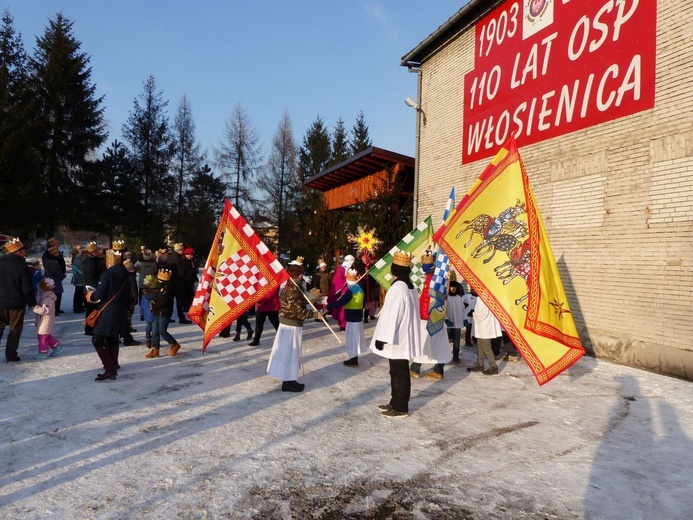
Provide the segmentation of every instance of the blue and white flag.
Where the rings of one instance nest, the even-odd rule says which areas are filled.
[[[439,332],[445,327],[446,309],[447,287],[449,275],[449,260],[446,254],[441,250],[439,246],[436,246],[435,255],[435,264],[434,273],[430,283],[429,290],[430,299],[429,308],[429,318],[427,324],[427,330],[430,336],[433,336]],[[455,191],[453,187],[446,205],[443,216],[442,223],[446,222],[455,207]]]

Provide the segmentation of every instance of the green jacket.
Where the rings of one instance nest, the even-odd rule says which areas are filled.
[[[306,308],[307,301],[303,294],[302,290],[289,279],[280,297],[280,311],[279,315],[281,323],[292,326],[303,326],[303,321],[306,319],[317,317],[317,313]]]

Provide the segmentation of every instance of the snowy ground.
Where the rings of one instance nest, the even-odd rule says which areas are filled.
[[[0,353],[0,519],[158,518],[353,519],[417,518],[688,519],[693,516],[693,387],[691,383],[587,358],[541,388],[524,363],[501,364],[498,377],[465,372],[474,359],[473,349],[464,348],[462,366],[447,366],[444,381],[413,380],[409,418],[383,419],[375,406],[389,400],[388,362],[372,354],[361,357],[358,369],[342,366],[346,351],[320,323],[306,322],[303,353],[305,393],[281,393],[280,383],[264,374],[274,333],[270,325],[258,347],[216,338],[202,357],[200,329],[173,324],[170,330],[183,346],[178,358],[144,359],[145,347],[122,347],[118,381],[95,383],[100,363],[81,327],[83,317],[68,312],[58,318],[57,337],[64,343],[64,352],[53,360],[33,361],[36,345],[34,322],[27,320],[19,352],[22,362],[7,364]],[[135,318],[136,338],[143,339],[143,325]],[[62,308],[71,311],[69,287]]]

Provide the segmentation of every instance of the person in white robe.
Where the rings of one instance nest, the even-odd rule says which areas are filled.
[[[446,311],[446,322],[448,325],[448,330],[453,346],[452,354],[454,363],[461,363],[459,356],[461,339],[461,329],[465,327],[465,323],[467,315],[461,293],[463,290],[460,284],[456,281],[451,279],[449,288]]]
[[[422,350],[418,308],[418,294],[409,277],[410,273],[411,254],[399,251],[394,256],[391,272],[395,279],[386,294],[380,315],[371,340],[370,349],[376,354],[389,360],[391,387],[391,402],[379,406],[382,416],[389,418],[407,417],[411,388],[411,381],[409,373],[409,361],[420,354]]]
[[[501,326],[498,320],[491,311],[482,298],[477,298],[473,314],[473,334],[477,340],[477,363],[466,369],[470,372],[482,371],[486,375],[493,375],[498,374],[498,369],[492,348],[491,341],[494,339],[502,336]],[[484,357],[488,358],[489,367],[486,371],[484,368]]]
[[[282,380],[282,391],[293,392],[302,392],[305,385],[297,382],[301,356],[303,324],[305,319],[318,317],[318,312],[306,308],[307,302],[300,284],[303,273],[302,260],[301,257],[289,263],[287,270],[291,278],[282,292],[280,298],[279,326],[275,336],[266,372],[273,377]]]

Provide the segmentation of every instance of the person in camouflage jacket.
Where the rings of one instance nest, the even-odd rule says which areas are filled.
[[[269,360],[267,371],[270,376],[282,380],[282,391],[295,392],[302,392],[305,385],[296,381],[300,362],[303,326],[304,320],[318,317],[318,313],[306,307],[307,303],[305,295],[300,287],[301,278],[303,274],[302,259],[298,258],[290,263],[287,270],[291,278],[287,283],[280,297],[279,327],[276,333]]]

